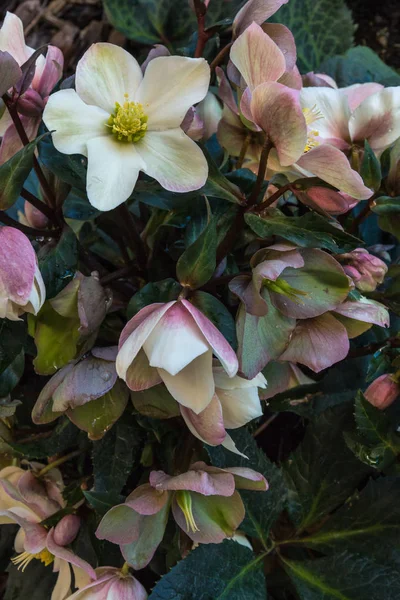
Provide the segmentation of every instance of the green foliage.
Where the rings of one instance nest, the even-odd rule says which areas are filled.
[[[66,226],[58,242],[50,242],[43,247],[38,256],[41,273],[46,286],[46,294],[47,299],[53,298],[65,287],[74,276],[77,265],[78,254],[76,237],[70,228]]]
[[[50,598],[56,582],[57,577],[50,568],[46,568],[40,561],[35,561],[27,566],[24,577],[21,577],[21,571],[15,566],[10,564],[8,571],[7,589],[5,590],[4,600],[17,600],[25,598],[32,600],[44,600],[44,598]]]
[[[212,295],[203,291],[196,291],[191,298],[191,302],[202,312],[203,312],[225,337],[234,349],[237,345],[235,325],[234,320],[231,314],[222,302]]]
[[[181,256],[178,261],[176,267],[177,278],[184,287],[190,287],[192,290],[198,288],[205,284],[210,279],[214,272],[216,267],[217,237],[215,217],[211,217],[208,224],[193,244],[188,247]]]
[[[262,567],[263,554],[257,557],[248,549],[232,541],[226,541],[219,545],[203,545],[192,552],[157,583],[148,600],[266,600],[265,582]]]
[[[153,303],[162,302],[166,303],[177,299],[182,288],[174,279],[170,278],[158,282],[146,284],[143,288],[132,297],[128,305],[127,314],[128,319],[132,318],[139,311],[146,306]]]
[[[21,352],[23,348],[26,338],[26,324],[22,321],[11,321],[7,319],[0,319],[0,374],[3,374],[6,370],[14,361]]]
[[[375,155],[370,146],[367,139],[364,144],[364,154],[363,159],[361,165],[360,173],[366,186],[374,190],[375,191],[379,190],[381,183],[382,175],[380,163],[378,159]]]
[[[350,11],[343,0],[337,0],[333,3],[329,0],[304,0],[301,2],[291,1],[280,8],[273,18],[275,22],[284,24],[291,30],[295,38],[297,49],[298,65],[301,72],[315,71],[326,57],[342,53],[349,49],[353,43],[354,24],[353,24]]]
[[[337,83],[339,87],[343,87],[351,85],[355,83],[364,83],[373,81],[388,86],[400,85],[400,75],[382,61],[379,57],[373,50],[366,46],[357,46],[349,49],[343,56],[336,56],[329,58],[321,57],[322,64],[319,65],[319,71],[330,75]]]
[[[36,441],[20,443],[8,442],[14,451],[16,456],[25,457],[29,459],[38,459],[53,456],[64,451],[78,443],[80,432],[67,418],[61,418],[58,422],[56,426],[52,431],[50,436]]]

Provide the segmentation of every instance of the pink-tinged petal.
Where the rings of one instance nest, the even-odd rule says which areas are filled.
[[[286,63],[284,55],[272,39],[264,32],[260,26],[253,22],[238,38],[234,43],[230,52],[230,59],[240,72],[248,87],[252,91],[259,85],[265,82],[276,81],[283,75],[286,69]]]
[[[176,491],[183,490],[195,492],[206,496],[213,495],[228,497],[233,495],[235,488],[234,479],[232,475],[221,469],[213,467],[209,467],[203,463],[199,462],[194,464],[191,469],[184,473],[176,476],[172,476],[168,475],[162,471],[152,471],[150,474],[150,484],[157,489],[163,490]],[[207,471],[202,469],[207,467]]]
[[[384,305],[375,301],[362,297],[356,301],[350,301],[344,302],[336,308],[334,312],[346,317],[367,323],[375,324],[379,326],[387,328],[390,324],[389,312]]]
[[[57,413],[52,411],[53,405],[52,396],[67,375],[73,370],[75,365],[74,363],[70,363],[58,371],[54,375],[46,384],[41,391],[32,411],[32,419],[35,424],[45,424],[51,422],[60,416],[63,413]]]
[[[0,279],[1,293],[9,299],[19,305],[23,305],[27,303],[32,289],[36,267],[36,254],[28,238],[20,231],[11,227],[5,226],[0,228]]]
[[[63,54],[59,48],[49,45],[48,48],[44,68],[39,78],[36,78],[36,74],[31,86],[45,99],[51,92],[62,76],[64,61]]]
[[[162,380],[157,369],[149,365],[149,361],[145,352],[142,348],[127,369],[125,379],[127,386],[133,391],[139,392],[140,391],[146,390],[162,382]]]
[[[382,150],[387,147],[399,138],[400,134],[400,87],[389,87],[367,97],[356,109],[351,116],[349,123],[349,129],[353,140],[360,143],[367,139],[373,150]]]
[[[255,471],[253,469],[241,467],[232,467],[225,470],[233,474],[235,481],[235,485],[236,489],[242,489],[258,491],[267,491],[269,487],[268,482],[262,474]]]
[[[29,506],[36,514],[40,515],[42,519],[45,519],[57,512],[61,507],[59,503],[49,498],[45,487],[40,480],[35,477],[29,470],[19,479],[17,486],[25,504]]]
[[[217,396],[215,394],[206,409],[197,415],[191,410],[182,406],[180,408],[182,416],[187,426],[193,435],[202,441],[210,445],[215,446],[222,444],[226,436],[221,406]]]
[[[294,37],[290,30],[284,25],[276,23],[265,23],[262,27],[263,31],[274,41],[284,55],[286,63],[286,71],[289,72],[295,67],[297,58],[296,46]]]
[[[210,68],[206,60],[202,58],[191,58],[180,56],[166,56],[156,58],[149,63],[142,82],[137,92],[136,101],[140,102],[145,108],[145,112],[148,117],[148,132],[179,128],[189,108],[202,100],[206,95],[209,87],[210,77]]]
[[[158,370],[161,377],[168,390],[178,403],[189,408],[198,414],[204,410],[211,401],[215,391],[214,380],[212,374],[212,353],[211,350],[196,358],[176,375],[172,375],[163,369]]]
[[[180,126],[184,133],[193,140],[196,141],[200,140],[204,134],[204,123],[200,117],[197,111],[193,106],[187,112]]]
[[[123,105],[126,93],[129,97],[129,101],[136,101],[136,93],[143,78],[141,69],[135,58],[121,47],[108,43],[96,43],[89,48],[77,64],[76,75],[76,91],[83,101],[87,104],[102,108],[109,115],[114,112],[116,101]]]
[[[298,250],[292,250],[284,252],[276,251],[269,249],[263,249],[255,254],[252,259],[251,264],[257,264],[253,269],[253,277],[257,282],[260,288],[264,278],[274,281],[280,277],[280,276],[287,267],[297,268],[296,269],[304,267],[305,263],[303,257]],[[260,257],[262,262],[258,262]]]
[[[219,84],[218,91],[218,96],[226,106],[227,105],[234,114],[238,115],[239,113],[236,101],[229,81],[221,67],[217,66],[216,71],[217,79]]]
[[[7,510],[0,510],[0,516],[5,516],[20,526],[24,530],[25,534],[24,547],[25,551],[35,554],[41,552],[44,548],[46,546],[47,530],[39,524],[33,523],[20,516],[16,512]]]
[[[258,282],[256,278],[251,278],[247,275],[241,275],[236,277],[229,282],[229,290],[238,297],[244,305],[247,313],[259,317],[265,316],[268,312],[268,305],[263,298],[260,293],[261,282]]]
[[[197,325],[211,347],[215,356],[217,357],[230,377],[232,377],[237,373],[238,367],[238,361],[235,353],[224,337],[205,315],[200,311],[191,303],[183,298],[182,303],[196,321]]]
[[[349,342],[346,328],[336,319],[329,312],[313,319],[307,319],[299,321],[293,334],[288,347],[284,353],[280,356],[280,360],[287,360],[291,362],[298,362],[308,367],[315,372],[319,372],[342,360],[347,356],[349,349]]]
[[[332,78],[327,75],[323,74],[316,74],[313,72],[309,72],[302,76],[303,87],[329,87],[337,89],[338,87],[336,83]]]
[[[88,166],[87,175],[87,193],[90,203],[99,210],[108,211],[118,206],[128,199],[134,189],[140,170],[145,170],[145,164],[136,149],[135,144],[127,144],[119,142],[113,135],[88,140],[87,145]]]
[[[228,450],[248,460],[248,456],[241,452],[240,452],[235,443],[229,434],[227,434],[222,446]]]
[[[205,184],[208,174],[208,165],[204,155],[200,148],[179,128],[162,131],[149,131],[135,146],[145,165],[143,169],[146,174],[155,179],[167,190],[175,192],[186,192],[199,189]]]
[[[275,147],[281,164],[285,166],[295,163],[302,155],[307,142],[307,125],[299,101],[299,92],[278,83],[265,83],[254,89],[251,105],[251,109],[254,120],[265,132]]]
[[[303,191],[298,191],[294,190],[295,195],[301,202],[317,211],[321,211],[333,215],[343,214],[347,212],[357,204],[357,200],[348,195],[337,192],[329,188],[323,187],[313,187]]]
[[[172,510],[174,518],[181,529],[196,543],[221,543],[224,539],[232,537],[235,531],[243,520],[245,515],[245,510],[239,493],[235,491],[233,495],[228,498],[220,496],[204,496],[195,492],[190,493],[192,504],[192,510],[194,521],[198,531],[194,531],[187,526],[185,517],[183,512],[179,506],[175,497],[172,504]]]
[[[0,164],[3,164],[23,148],[23,145],[16,130],[14,125],[12,123],[8,128],[4,134],[0,149]],[[20,119],[23,125],[28,138],[31,142],[36,137],[40,123],[40,117],[28,117],[20,115]]]
[[[8,90],[14,86],[22,76],[22,72],[18,65],[17,61],[13,58],[9,52],[4,52],[0,50],[0,96],[2,96],[8,92]],[[7,110],[4,112],[8,112]]]
[[[235,38],[239,35],[254,22],[260,25],[270,17],[277,12],[280,7],[288,2],[288,0],[248,0],[236,15],[233,24],[233,31]]]
[[[166,304],[162,303],[158,303],[147,306],[140,310],[127,324],[122,331],[119,342],[119,351],[117,356],[116,365],[117,372],[120,377],[125,380],[127,370],[139,352],[145,341],[164,314],[176,302],[173,301]]]
[[[332,185],[342,192],[344,192],[357,199],[368,199],[374,192],[364,185],[363,181],[360,175],[352,169],[348,160],[344,154],[338,149],[330,145],[321,145],[312,149],[301,157],[297,162],[300,171],[306,174],[311,173],[326,182]]]
[[[217,136],[218,140],[222,147],[226,149],[231,156],[239,156],[249,130],[245,128],[240,118],[235,114],[226,106],[225,107],[223,113],[223,117],[218,126]],[[252,135],[245,159],[251,159],[258,165],[259,160],[262,147],[261,143]]]
[[[81,519],[77,515],[71,514],[63,517],[57,524],[54,529],[54,541],[57,545],[64,546],[68,545],[72,543],[76,537],[79,531],[81,523]]]
[[[374,94],[384,89],[384,86],[378,83],[374,82],[370,82],[366,83],[360,84],[357,83],[347,87],[341,88],[340,92],[347,97],[349,106],[352,113],[365,99]]]
[[[152,515],[158,513],[165,505],[169,499],[169,493],[166,491],[157,489],[152,485],[151,478],[151,473],[150,475],[150,483],[141,485],[132,492],[125,500],[125,504],[141,515],[146,516]]]
[[[64,547],[57,545],[54,539],[54,527],[48,533],[46,543],[47,548],[49,552],[58,558],[66,561],[71,564],[82,569],[87,572],[92,579],[96,579],[96,574],[94,570],[89,563],[78,557],[76,554]]]
[[[168,501],[159,512],[154,515],[141,517],[138,540],[129,544],[121,546],[121,551],[125,561],[135,569],[138,570],[146,567],[153,557],[156,550],[163,538],[169,515],[170,504]]]
[[[148,54],[147,57],[141,66],[142,73],[145,73],[147,67],[150,62],[154,59],[161,56],[170,56],[170,52],[167,47],[161,44],[155,44]]]
[[[46,126],[52,133],[53,142],[57,150],[66,154],[83,154],[87,157],[87,144],[89,140],[103,136],[108,136],[110,131],[106,124],[110,114],[96,106],[89,106],[83,102],[77,93],[71,89],[65,89],[57,92],[49,97],[43,116],[43,120]]]
[[[90,357],[77,364],[71,372],[66,375],[63,381],[53,393],[53,411],[64,411],[68,409],[83,405],[90,401],[98,398],[104,395],[113,388],[117,379],[117,375],[114,363],[93,357]]]
[[[277,81],[281,84],[293,89],[298,90],[302,90],[302,77],[296,65],[290,71],[286,71],[282,77]]]
[[[148,596],[146,591],[140,582],[130,575],[127,577],[117,577],[112,581],[108,591],[108,595],[107,598],[111,600],[147,600]]]
[[[205,353],[209,350],[209,346],[200,329],[191,315],[180,302],[176,302],[162,317],[150,334],[143,345],[143,348],[149,360],[150,366],[159,368],[165,370],[171,375],[175,375],[179,372],[200,355]]]
[[[91,350],[91,354],[97,358],[101,359],[106,361],[115,362],[118,352],[118,346],[111,346],[107,347],[96,347]]]
[[[240,105],[240,110],[243,116],[251,123],[254,121],[254,117],[253,117],[251,104],[252,96],[252,92],[250,88],[246,88],[243,93],[241,98]],[[258,125],[254,124],[254,128],[255,127],[259,130],[261,130]]]
[[[196,115],[203,125],[203,138],[206,142],[213,134],[217,132],[218,125],[222,117],[222,106],[220,102],[212,92],[208,92],[206,96],[196,107]]]
[[[20,66],[24,64],[32,54],[33,50],[25,44],[23,24],[20,18],[16,15],[7,11],[2,25],[0,29],[0,50],[9,52],[13,58],[17,61]]]
[[[273,397],[278,394],[287,390],[303,385],[310,385],[316,382],[305,375],[296,365],[289,362],[283,362],[273,361],[268,364],[263,371],[268,380],[268,386],[259,393],[262,400],[266,400]]]
[[[302,89],[300,97],[301,99],[301,104],[306,113],[309,111],[310,128],[318,131],[320,138],[327,140],[343,140],[350,143],[349,126],[348,124],[351,113],[346,95],[339,90],[326,87],[310,87]]]
[[[120,544],[127,544],[136,541],[139,536],[140,523],[143,517],[130,507],[125,504],[120,504],[112,508],[104,515],[96,531],[96,537],[99,539],[105,539],[113,543]]]
[[[400,393],[400,386],[390,374],[383,374],[373,381],[365,391],[364,396],[372,405],[381,410],[385,410],[387,408],[396,400]]]

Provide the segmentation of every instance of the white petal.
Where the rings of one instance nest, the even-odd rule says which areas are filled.
[[[0,31],[0,51],[7,51],[17,62],[21,66],[32,54],[34,50],[26,45],[24,35],[22,20],[11,12],[7,12]]]
[[[143,162],[135,149],[135,145],[118,141],[112,136],[91,139],[87,144],[88,154],[87,192],[90,203],[96,208],[103,211],[111,210],[129,198],[135,186],[140,170],[144,168]]]
[[[314,114],[322,117],[310,124],[310,128],[318,131],[321,138],[334,140],[334,139],[350,141],[348,126],[350,115],[350,111],[346,95],[335,89],[322,87],[311,87],[302,89],[300,96],[303,109],[308,109],[312,110]]]
[[[249,387],[244,389],[228,390],[216,388],[216,393],[220,401],[222,408],[224,423],[226,429],[234,429],[242,426],[263,414],[261,404],[259,399],[257,387]]]
[[[65,600],[71,593],[71,575],[70,566],[68,562],[64,560],[56,558],[54,562],[54,571],[58,571],[59,573],[56,584],[54,588],[51,596],[51,600]]]
[[[137,90],[142,80],[142,71],[136,59],[121,47],[107,43],[96,43],[89,48],[78,63],[76,71],[76,90],[80,97],[88,104],[100,107],[107,111],[108,115],[114,111],[116,102],[124,103],[124,94],[128,94],[130,101],[134,101]]]
[[[52,133],[53,142],[56,149],[65,154],[83,154],[87,157],[87,143],[90,139],[99,137],[105,135],[109,135],[109,130],[106,126],[109,115],[100,108],[86,105],[74,90],[73,89],[62,90],[50,96],[43,115],[43,119],[46,126]]]
[[[200,330],[191,316],[185,309],[181,307],[180,303],[176,303],[161,319],[148,337],[143,346],[149,360],[150,366],[166,370],[171,375],[175,375],[195,359],[209,350],[210,348]]]
[[[148,127],[150,131],[170,129],[179,127],[190,107],[204,98],[208,90],[210,75],[210,69],[208,63],[202,58],[195,59],[177,56],[166,56],[153,59],[148,65],[144,77],[137,94],[136,100],[144,105],[144,110],[148,117]]]
[[[186,192],[199,189],[205,184],[208,173],[208,167],[207,162],[202,151],[181,129],[177,128],[162,132],[147,132],[143,138],[135,146],[145,163],[144,171],[159,182],[165,189],[177,192]]]
[[[215,388],[212,373],[212,352],[208,351],[197,358],[175,376],[170,375],[167,371],[159,369],[159,373],[171,395],[181,404],[191,409],[197,414],[203,411],[211,401],[214,394]]]
[[[248,456],[247,456],[238,450],[235,443],[229,434],[227,434],[222,446],[234,453],[239,455],[247,459],[248,459]]]
[[[353,141],[361,142],[367,139],[373,149],[378,150],[384,149],[394,142],[400,135],[400,87],[388,87],[366,98],[356,109],[352,115],[349,126]]]

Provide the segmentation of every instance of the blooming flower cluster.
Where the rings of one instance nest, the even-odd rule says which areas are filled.
[[[325,501],[326,491],[338,487],[337,463],[349,464],[348,452],[368,465],[394,474],[400,446],[386,418],[400,392],[399,334],[396,329],[400,275],[396,242],[400,237],[400,88],[369,81],[341,87],[326,73],[299,73],[294,36],[285,25],[266,22],[286,1],[282,0],[248,0],[233,18],[205,27],[214,2],[190,1],[198,24],[195,51],[191,44],[174,55],[172,42],[152,47],[142,65],[125,49],[107,42],[93,43],[79,59],[74,77],[62,81],[63,55],[53,45],[36,51],[26,45],[21,20],[8,12],[0,30],[0,316],[0,524],[18,524],[12,563],[22,572],[40,562],[58,574],[50,600],[147,600],[147,584],[203,544],[221,544],[222,551],[240,540],[250,552],[264,550],[243,570],[245,574],[282,544],[312,539],[352,490]],[[312,419],[336,404],[348,405],[356,430],[340,432],[339,457],[333,466],[324,457],[313,458],[313,445],[286,462],[284,444],[272,437],[274,467],[254,441],[281,411]],[[370,357],[360,381],[345,371],[351,359]],[[319,462],[327,465],[322,492],[308,487]],[[229,41],[216,53],[210,41],[217,31]],[[290,570],[291,560],[278,551],[274,559]],[[150,565],[151,579],[135,573]],[[366,479],[364,466],[361,475],[353,477],[356,486]],[[376,236],[363,226],[375,222]],[[48,458],[46,465],[31,461]]]

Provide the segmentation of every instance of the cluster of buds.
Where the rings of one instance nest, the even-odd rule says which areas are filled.
[[[374,291],[383,281],[388,269],[387,265],[379,258],[369,253],[367,249],[357,248],[349,253],[341,254],[336,257],[343,265],[345,273],[351,278],[354,283],[355,287],[361,291],[366,292]]]

